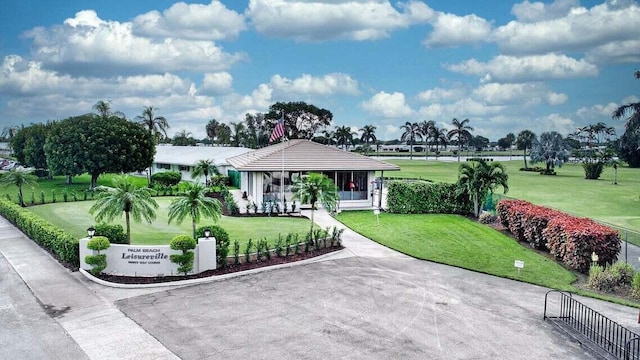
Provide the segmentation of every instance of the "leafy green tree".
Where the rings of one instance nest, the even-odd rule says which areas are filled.
[[[449,140],[455,140],[457,144],[458,148],[457,160],[460,161],[460,157],[462,149],[462,146],[471,140],[472,136],[471,132],[475,129],[467,124],[471,121],[467,119],[460,121],[455,118],[452,121],[453,129],[449,130],[447,136]]]
[[[14,126],[5,126],[0,134],[0,138],[4,139],[5,140],[10,140],[17,134],[20,129],[20,127],[16,125]]]
[[[425,151],[425,160],[429,159],[428,158],[429,152],[429,146],[428,142],[432,139],[432,134],[435,127],[435,122],[430,120],[429,122],[425,120],[418,124],[419,125],[420,133],[423,139],[424,139]]]
[[[336,126],[334,134],[334,138],[338,146],[342,146],[344,151],[350,145],[354,143],[354,137],[355,133],[352,132],[350,127],[346,126]]]
[[[158,109],[151,106],[144,106],[142,114],[135,117],[139,123],[143,125],[151,134],[155,140],[156,144],[167,138],[167,131],[170,127],[167,119],[163,116],[157,116],[155,114]]]
[[[625,131],[619,140],[619,151],[618,151],[620,158],[627,162],[630,167],[640,167],[640,102],[635,102],[620,106],[614,111],[612,117],[615,119],[621,119],[627,116],[627,120],[625,126]],[[634,74],[636,79],[640,79],[640,71],[636,71]]]
[[[502,186],[504,190],[504,194],[508,192],[508,177],[502,164],[498,162],[487,163],[483,160],[462,163],[459,168],[459,172],[458,183],[462,191],[466,191],[469,195],[470,199],[473,203],[474,215],[478,218],[482,204],[481,203],[488,193],[492,194],[497,187]]]
[[[216,144],[217,142],[217,132],[218,126],[221,124],[215,119],[211,119],[207,124],[205,127],[206,133],[212,144]]]
[[[246,130],[244,123],[240,122],[236,123],[231,121],[230,125],[231,133],[231,146],[235,147],[239,147],[245,144],[245,140]]]
[[[268,127],[268,123],[262,113],[251,114],[247,113],[245,116],[245,122],[246,128],[244,134],[244,141],[246,147],[255,149],[267,146],[270,134]]]
[[[217,139],[217,143],[221,145],[230,145],[231,143],[231,129],[228,125],[224,123],[220,123],[217,127],[216,132]]]
[[[171,142],[173,146],[196,146],[197,142],[190,132],[185,131],[187,130],[183,130],[175,134]]]
[[[223,211],[219,200],[205,196],[207,189],[203,184],[195,183],[188,183],[184,191],[180,193],[176,199],[172,201],[169,207],[168,220],[169,225],[175,219],[178,224],[181,224],[184,219],[188,216],[192,219],[193,238],[196,238],[196,224],[203,218],[209,218],[216,222],[220,217]]]
[[[474,148],[475,148],[476,151],[481,151],[486,148],[487,148],[490,143],[489,139],[480,135],[476,135],[478,136],[472,136],[471,140],[469,142],[470,146]]]
[[[544,132],[540,135],[539,139],[535,141],[531,152],[530,157],[532,163],[545,162],[546,166],[545,174],[554,174],[553,170],[555,166],[561,166],[564,162],[568,161],[569,155],[566,144],[562,136],[557,132],[553,131],[551,132]]]
[[[311,204],[311,224],[310,233],[311,239],[313,242],[313,236],[314,215],[317,203],[320,202],[325,209],[332,211],[336,208],[339,197],[337,188],[333,181],[323,174],[315,173],[309,173],[308,176],[300,176],[294,181],[293,188],[293,199],[297,199],[302,204]]]
[[[218,169],[212,159],[205,159],[197,162],[193,168],[191,172],[192,178],[196,179],[202,176],[206,177],[205,178],[205,184],[209,184],[208,178],[210,174],[214,174],[218,175],[219,173]]]
[[[136,171],[143,171],[152,164],[155,153],[155,145],[150,133],[137,124],[118,117],[101,118],[93,114],[88,114],[63,120],[53,126],[45,142],[45,153],[50,170],[55,174],[67,175],[69,177],[88,172],[91,176],[91,188],[95,187],[99,176],[104,173],[126,173]]]
[[[410,159],[412,159],[413,151],[413,146],[417,140],[422,139],[422,135],[420,126],[417,122],[413,123],[407,122],[401,126],[401,130],[403,130],[400,140],[404,142],[406,141],[410,148]]]
[[[104,186],[95,187],[99,197],[89,211],[90,215],[94,215],[97,222],[105,220],[109,222],[115,218],[125,213],[125,222],[126,228],[127,244],[131,244],[131,231],[130,224],[131,218],[138,223],[143,219],[150,224],[156,217],[157,202],[152,198],[151,189],[144,187],[136,187],[129,179],[127,175],[114,177],[112,187]]]
[[[278,120],[284,116],[285,128],[285,137],[289,139],[312,139],[317,132],[331,125],[333,118],[333,114],[328,110],[319,108],[313,105],[302,102],[290,102],[286,103],[278,102],[269,106],[269,112],[265,115],[265,119],[270,123],[270,131],[274,128]]]
[[[28,186],[32,188],[36,185],[36,176],[31,174],[31,171],[19,168],[15,168],[3,174],[0,174],[0,186],[4,187],[7,186],[17,186],[19,193],[19,199],[18,199],[20,206],[25,207],[26,205],[24,201],[23,188],[24,186]]]
[[[510,149],[513,144],[514,144],[516,140],[516,136],[512,133],[508,133],[504,138],[500,138],[497,142],[498,146],[502,149]]]
[[[536,134],[529,130],[524,130],[519,133],[517,137],[516,142],[517,149],[525,151],[523,152],[524,164],[524,168],[526,169],[528,168],[527,161],[527,149],[532,149],[534,144],[537,140]]]
[[[361,130],[360,128],[360,132],[362,132],[360,140],[366,143],[366,153],[368,156],[370,149],[370,145],[371,143],[375,143],[377,140],[375,133],[375,131],[377,127],[373,125],[365,125]]]

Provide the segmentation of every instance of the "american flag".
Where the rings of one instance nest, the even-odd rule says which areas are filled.
[[[270,143],[284,136],[284,119],[282,116],[278,121],[269,139]]]

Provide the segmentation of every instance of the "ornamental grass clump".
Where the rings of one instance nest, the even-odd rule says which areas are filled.
[[[186,275],[193,270],[194,258],[194,252],[192,251],[196,246],[196,241],[191,237],[187,235],[178,235],[171,240],[170,244],[170,248],[174,250],[178,250],[182,251],[182,254],[174,254],[170,255],[170,261],[179,265],[177,271]]]
[[[101,254],[100,251],[108,249],[110,245],[109,239],[103,236],[94,236],[87,244],[87,248],[94,251],[94,254],[85,256],[85,262],[93,267],[90,271],[93,275],[97,275],[101,273],[107,266],[106,254]]]

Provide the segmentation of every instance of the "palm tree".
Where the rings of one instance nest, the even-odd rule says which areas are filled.
[[[104,219],[110,221],[124,212],[126,225],[127,243],[131,244],[130,220],[132,216],[135,222],[139,222],[143,219],[150,224],[156,217],[155,209],[158,209],[158,204],[152,197],[150,189],[145,187],[137,188],[129,179],[127,175],[113,178],[113,187],[99,186],[95,188],[98,192],[98,198],[88,212],[92,215],[96,213],[96,221],[100,222]]]
[[[533,145],[537,139],[537,136],[532,131],[528,130],[524,130],[519,133],[517,137],[516,142],[517,149],[520,149],[524,150],[523,159],[524,157],[524,168],[527,169],[527,148],[532,149]]]
[[[337,188],[333,181],[323,174],[315,173],[309,173],[308,176],[300,176],[294,181],[293,188],[293,199],[299,200],[301,204],[311,204],[311,219],[310,236],[312,243],[313,241],[314,210],[315,211],[317,202],[321,203],[323,207],[329,211],[333,211],[336,207],[339,198]]]
[[[442,128],[438,128],[437,126],[434,126],[431,132],[431,139],[434,143],[435,141],[436,148],[436,152],[439,152],[439,145],[441,144],[446,146],[448,139],[446,129]]]
[[[220,124],[216,119],[211,119],[207,124],[205,128],[206,130],[207,135],[209,138],[212,144],[214,144],[215,143],[218,136],[217,134],[218,128]]]
[[[346,150],[348,146],[354,142],[354,137],[355,133],[352,132],[350,127],[346,126],[337,126],[334,134],[337,146],[343,145],[343,150]]]
[[[198,161],[192,170],[191,175],[194,179],[204,175],[205,179],[205,183],[208,187],[209,182],[208,179],[209,174],[213,174],[218,175],[219,173],[218,169],[212,159],[207,159]]]
[[[640,118],[640,102],[636,102],[620,106],[613,111],[612,117],[615,119],[619,119],[623,118],[626,114],[630,114],[627,120],[628,123],[635,119],[636,123]],[[636,79],[640,79],[640,71],[635,71],[634,75]]]
[[[538,140],[535,141],[532,150],[530,154],[530,158],[533,163],[538,162],[546,162],[546,174],[551,174],[555,165],[561,166],[569,157],[569,152],[567,151],[565,142],[562,135],[557,132],[553,131],[551,132],[543,132]]]
[[[231,133],[231,146],[238,147],[244,144],[245,136],[245,131],[246,129],[244,123],[240,122],[236,123],[231,121],[230,125]]]
[[[22,208],[26,206],[24,200],[23,191],[22,189],[25,185],[33,188],[36,184],[37,177],[35,175],[31,174],[32,170],[27,170],[20,168],[14,168],[0,176],[0,186],[2,187],[14,185],[14,186],[18,187],[19,195],[19,204]]]
[[[196,224],[203,218],[209,218],[216,222],[220,218],[222,211],[220,201],[205,195],[207,189],[203,184],[195,183],[188,183],[186,189],[169,205],[168,220],[169,225],[175,219],[177,224],[181,224],[185,217],[189,216],[192,221],[193,238],[196,238]]]
[[[374,143],[378,140],[377,139],[375,135],[375,131],[377,127],[373,125],[365,125],[360,131],[362,132],[361,137],[361,141],[365,142],[367,146],[366,147],[366,153],[368,156],[370,149],[370,143]]]
[[[505,194],[508,192],[508,177],[502,164],[498,162],[487,163],[483,159],[469,163],[462,163],[459,168],[459,172],[458,183],[461,189],[466,191],[469,195],[473,203],[473,209],[475,217],[479,216],[481,205],[482,207],[481,199],[489,193],[493,194],[495,187],[502,186]]]
[[[420,133],[423,137],[425,145],[425,160],[429,159],[428,158],[428,150],[429,152],[428,144],[428,140],[432,138],[431,137],[433,130],[435,127],[435,122],[431,120],[427,121],[425,120],[418,124],[420,129]]]
[[[161,140],[167,138],[167,131],[170,127],[166,118],[162,116],[156,116],[155,113],[158,109],[151,106],[144,106],[142,114],[135,117],[139,120],[137,121],[150,131],[157,143]]]
[[[451,123],[454,128],[449,131],[447,135],[450,140],[456,139],[458,150],[457,159],[459,163],[460,160],[461,148],[463,144],[471,140],[472,136],[471,132],[475,129],[467,124],[471,120],[467,119],[460,121],[454,118]]]
[[[416,140],[422,138],[420,129],[420,125],[417,123],[406,122],[405,125],[401,126],[404,131],[401,137],[400,141],[408,141],[410,148],[410,159],[412,159],[413,150],[413,146]]]

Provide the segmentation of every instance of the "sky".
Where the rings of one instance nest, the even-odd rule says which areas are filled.
[[[469,119],[474,133],[493,140],[527,129],[536,132],[557,131],[566,136],[582,126],[603,122],[623,133],[624,121],[612,120],[611,113],[616,106],[639,100],[640,82],[632,75],[640,66],[640,4],[634,0],[582,1],[435,0],[390,2],[383,0],[241,0],[176,2],[161,0],[61,1],[33,0],[29,1],[3,1],[0,16],[0,129],[10,126],[58,120],[90,112],[98,100],[110,101],[112,110],[123,112],[130,120],[141,114],[144,106],[152,106],[170,122],[169,136],[185,130],[197,138],[205,137],[205,124],[212,119],[227,123],[243,121],[246,113],[266,113],[275,102],[303,101],[333,112],[333,126],[350,126],[355,133],[365,125],[374,125],[379,140],[399,139],[404,123],[433,120],[438,127],[450,129],[452,119]]]

